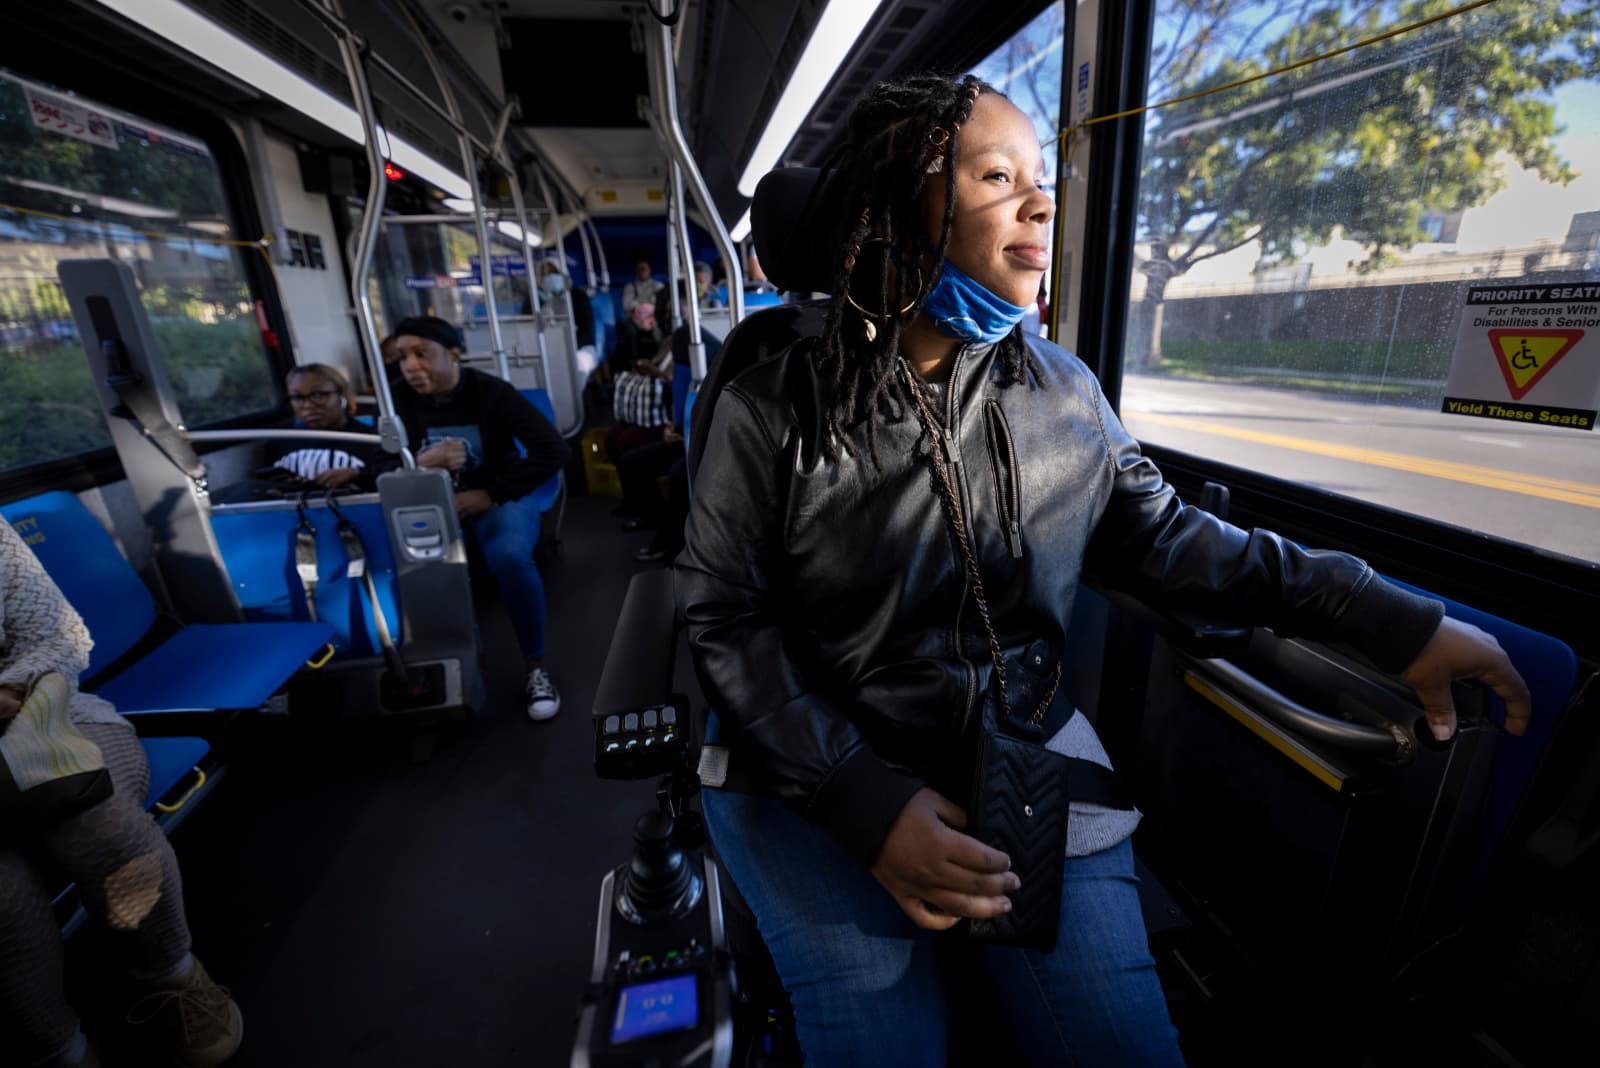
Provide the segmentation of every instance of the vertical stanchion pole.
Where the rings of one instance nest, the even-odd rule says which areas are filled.
[[[705,347],[701,331],[698,296],[694,288],[694,255],[690,239],[685,209],[683,172],[675,160],[670,165],[670,205],[673,212],[675,241],[687,279],[685,324],[688,331],[688,351],[691,369],[706,367]],[[697,374],[696,381],[703,380],[703,371]]]
[[[644,42],[651,87],[651,96],[657,115],[656,131],[670,157],[675,161],[709,228],[727,267],[731,325],[737,325],[744,313],[743,270],[734,245],[689,150],[678,118],[673,48],[670,29],[652,16],[640,15],[638,23]],[[698,354],[691,353],[694,381],[703,381],[706,371],[703,348]]]
[[[352,91],[354,104],[362,123],[365,151],[369,167],[369,182],[360,225],[356,236],[351,276],[351,300],[356,313],[360,337],[378,406],[378,428],[383,448],[389,453],[404,453],[407,446],[403,429],[395,418],[393,400],[382,360],[380,342],[368,284],[378,236],[386,190],[383,158],[379,150],[374,117],[375,111],[361,56],[360,44],[347,30],[335,33]],[[339,0],[322,0],[324,7],[332,16],[343,19]]]
[[[499,319],[493,279],[493,252],[471,139],[465,127],[455,94],[448,81],[447,75],[430,45],[423,30],[408,8],[403,8],[415,39],[437,83],[446,108],[456,128],[458,143],[472,204],[480,253],[480,267],[485,297],[485,310],[488,321],[492,350],[501,379],[509,382],[509,367]]]

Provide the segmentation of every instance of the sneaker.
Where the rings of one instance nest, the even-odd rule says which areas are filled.
[[[212,980],[197,959],[188,974],[173,985],[152,990],[137,1000],[128,1012],[127,1020],[134,1030],[150,1036],[146,1046],[167,1051],[167,1062],[178,1068],[214,1068],[231,1058],[241,1046],[243,1030],[241,1012],[227,990]]]
[[[529,672],[526,691],[528,717],[535,721],[542,721],[551,719],[559,712],[561,703],[559,694],[548,672],[541,668],[535,668]]]

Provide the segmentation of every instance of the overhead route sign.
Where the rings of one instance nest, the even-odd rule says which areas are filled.
[[[1588,430],[1595,429],[1600,403],[1600,283],[1561,283],[1541,285],[1471,287],[1467,290],[1441,410],[1446,413]]]

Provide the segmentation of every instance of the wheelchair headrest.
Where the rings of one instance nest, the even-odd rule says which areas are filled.
[[[830,180],[833,175],[811,167],[787,167],[771,171],[759,181],[751,207],[751,224],[757,255],[768,278],[781,289],[794,292],[831,292],[835,267],[830,262],[830,239],[840,212],[838,183]]]

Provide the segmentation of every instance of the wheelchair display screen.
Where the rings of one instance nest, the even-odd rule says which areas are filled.
[[[618,993],[611,1034],[611,1044],[619,1044],[650,1036],[697,1027],[699,1020],[698,987],[696,976],[690,974],[652,982],[623,987]]]

